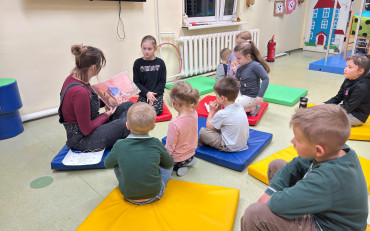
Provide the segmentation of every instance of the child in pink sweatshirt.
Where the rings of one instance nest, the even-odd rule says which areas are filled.
[[[168,152],[174,159],[174,170],[178,176],[182,176],[186,174],[189,166],[193,166],[196,162],[194,155],[198,144],[198,116],[196,110],[200,96],[198,90],[192,88],[190,84],[183,81],[177,83],[171,88],[170,95],[171,102],[174,109],[178,112],[178,116],[170,122],[168,129],[166,145],[165,146]]]

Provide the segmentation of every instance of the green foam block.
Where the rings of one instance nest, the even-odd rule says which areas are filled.
[[[369,24],[370,16],[370,12],[368,11],[366,11],[362,13],[362,15],[359,29],[358,36],[370,38],[370,28]],[[351,30],[351,35],[355,35],[355,30],[356,32],[359,16],[359,14],[355,14],[353,18],[353,22]]]
[[[217,81],[213,78],[202,76],[198,76],[200,77],[195,77],[190,79],[186,79],[183,81],[190,83],[192,87],[198,90],[200,95],[206,94],[212,92],[213,92],[213,87],[216,82]],[[171,89],[172,87],[175,83],[167,83],[166,86],[167,89]]]
[[[292,106],[298,102],[300,98],[308,94],[308,90],[304,89],[297,88],[273,84],[269,84],[264,96],[264,101],[279,104],[290,106]]]
[[[16,81],[15,79],[11,78],[0,78],[0,86],[5,86],[10,84]]]

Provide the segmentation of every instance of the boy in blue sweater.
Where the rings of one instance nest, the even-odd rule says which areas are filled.
[[[324,104],[305,109],[299,108],[292,118],[290,124],[293,128],[294,137],[291,141],[300,156],[287,163],[282,160],[272,161],[269,166],[268,173],[270,185],[257,203],[254,203],[247,208],[241,220],[241,231],[248,230],[284,230],[333,230],[338,231],[359,230],[365,230],[367,225],[368,207],[368,195],[366,181],[358,158],[354,150],[345,144],[350,134],[350,123],[346,113],[339,105]]]
[[[155,127],[156,112],[153,107],[146,103],[140,102],[132,105],[128,111],[126,126],[132,133],[125,139],[118,140],[114,145],[111,151],[105,159],[104,164],[106,168],[114,168],[115,173],[119,183],[119,188],[126,201],[139,205],[152,203],[160,199],[163,195],[174,165],[173,159],[169,154],[161,142],[158,138],[151,137],[147,134]]]

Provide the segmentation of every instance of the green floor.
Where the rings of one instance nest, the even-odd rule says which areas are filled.
[[[79,225],[104,198],[117,186],[117,181],[112,170],[91,170],[60,172],[50,170],[50,164],[51,160],[65,143],[65,132],[63,127],[59,125],[57,115],[46,118],[24,123],[25,131],[16,137],[5,140],[0,140],[0,180],[1,184],[0,203],[0,221],[2,231],[12,231],[19,230],[52,231],[56,230],[71,231],[76,229]],[[276,59],[274,63],[270,63],[272,71],[269,75],[271,83],[299,88],[308,89],[308,95],[309,103],[319,103],[336,94],[344,77],[336,74],[308,71],[308,63],[324,58],[324,53],[304,52],[297,52]],[[173,174],[171,179],[173,179],[236,188],[240,189],[240,198],[234,226],[235,231],[240,230],[239,224],[240,218],[248,205],[256,201],[266,188],[265,184],[248,175],[247,168],[242,172],[233,171],[198,159],[197,164],[189,170],[186,176],[179,178]],[[274,137],[270,145],[256,158],[255,162],[291,145],[292,132],[288,124],[291,116],[298,104],[292,107],[270,103],[268,108],[262,119],[254,129],[272,133]],[[359,155],[370,160],[369,142],[361,141],[348,141],[349,145],[356,150]],[[168,122],[162,122],[157,124],[151,135],[161,139],[166,135]],[[52,183],[49,177],[33,182],[37,178],[48,176],[53,178]],[[39,188],[40,180],[42,184],[50,183],[47,187]],[[176,116],[175,111],[170,107],[171,112]],[[164,97],[168,99],[168,89]]]

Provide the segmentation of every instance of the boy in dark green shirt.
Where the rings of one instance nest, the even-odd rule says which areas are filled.
[[[258,201],[247,208],[241,220],[241,231],[264,230],[298,230],[307,231],[311,230],[362,231],[367,228],[368,206],[368,197],[367,186],[359,160],[354,150],[345,144],[350,134],[350,124],[347,114],[340,106],[326,104],[304,109],[298,109],[292,118],[290,123],[293,127],[294,137],[291,141],[300,156],[287,163],[281,159],[270,162],[268,172],[270,184],[265,193]]]
[[[130,107],[128,111],[126,127],[132,132],[126,139],[117,140],[111,151],[106,158],[104,164],[106,168],[114,168],[115,173],[119,183],[119,188],[125,199],[131,203],[139,205],[152,203],[160,199],[163,195],[174,165],[173,159],[168,153],[161,141],[153,137],[149,137],[148,132],[155,127],[156,112],[153,107],[145,103],[139,102]]]

